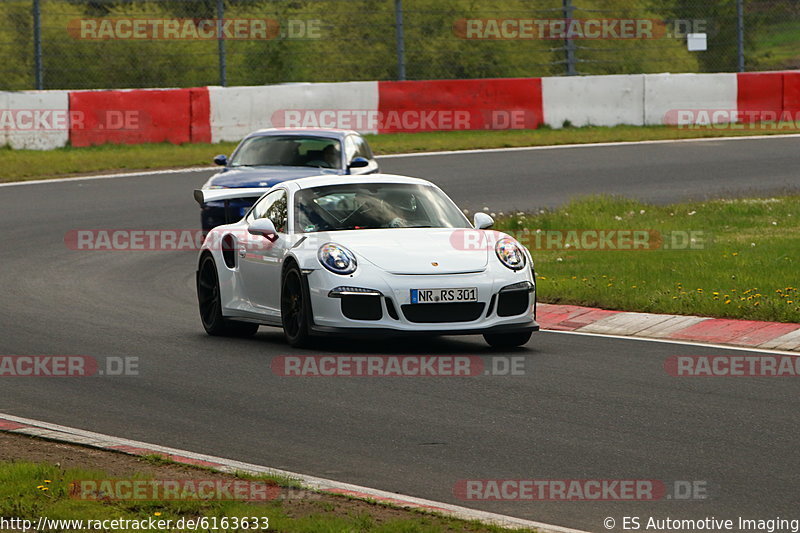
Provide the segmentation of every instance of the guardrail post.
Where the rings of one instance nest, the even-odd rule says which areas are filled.
[[[41,28],[41,9],[40,0],[33,0],[33,4],[32,8],[33,14],[33,23],[34,59],[34,68],[35,86],[37,90],[44,90],[42,55]]]
[[[576,68],[575,45],[572,39],[567,35],[564,41],[565,45],[566,75],[573,76],[577,74]],[[563,0],[563,17],[567,23],[567,27],[569,27],[569,22],[573,16],[574,8],[571,0]]]
[[[738,72],[745,72],[745,62],[744,39],[744,0],[737,0],[737,19],[738,17],[737,28],[738,54]]]
[[[223,25],[225,13],[224,8],[224,0],[217,0],[216,4],[217,18],[218,45],[219,65],[219,71],[220,85],[224,87],[227,85],[226,59],[226,47],[223,32]]]
[[[403,6],[402,4],[402,0],[395,0],[395,19],[396,41],[397,69],[398,70],[397,75],[398,80],[402,81],[406,79],[405,51],[404,40]]]

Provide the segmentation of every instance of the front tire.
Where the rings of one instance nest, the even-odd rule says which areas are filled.
[[[309,326],[310,306],[309,299],[304,288],[304,281],[298,266],[293,264],[287,268],[283,277],[281,295],[281,315],[284,334],[289,345],[293,347],[303,347],[308,345],[310,341]]]
[[[493,348],[513,348],[525,345],[530,339],[532,335],[532,331],[521,331],[521,332],[486,334],[483,335],[486,342]]]
[[[227,319],[222,315],[220,289],[215,261],[211,255],[205,255],[201,261],[197,276],[197,287],[198,301],[201,319],[204,329],[209,335],[218,336],[249,337],[257,332],[259,325],[253,323],[239,322]]]

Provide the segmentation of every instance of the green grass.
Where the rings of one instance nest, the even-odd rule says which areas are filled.
[[[539,299],[544,302],[593,306],[620,310],[789,322],[800,322],[800,291],[797,286],[800,269],[800,196],[759,199],[721,200],[663,206],[656,206],[625,199],[599,196],[575,200],[557,210],[498,218],[495,228],[503,231],[527,229],[532,232],[575,229],[654,230],[679,244],[690,230],[696,232],[695,249],[615,250],[579,250],[563,247],[556,249],[531,249],[539,276]],[[522,236],[531,244],[535,244],[535,238]]]
[[[593,127],[554,129],[545,127],[535,130],[465,131],[388,134],[366,136],[377,154],[409,153],[414,152],[555,145],[585,143],[680,139],[765,134],[800,133],[794,124],[781,124],[774,127],[747,129],[723,129],[704,127],[693,129],[681,129],[663,126],[639,127],[635,126]],[[237,143],[173,145],[164,143],[137,145],[108,145],[77,148],[69,147],[48,151],[15,150],[0,147],[0,182],[6,182],[112,171],[144,170],[209,165],[214,155],[221,153],[230,154]]]
[[[752,58],[750,67],[759,70],[772,70],[795,69],[800,67],[800,21],[794,20],[789,20],[778,24],[771,24],[756,37],[755,48]]]
[[[353,531],[383,533],[486,532],[500,533],[506,529],[414,511],[405,511],[401,519],[376,512],[386,507],[358,502],[345,498],[303,501],[301,505],[292,500],[274,500],[267,503],[249,503],[238,501],[198,501],[182,500],[160,501],[97,501],[78,499],[70,496],[70,481],[112,479],[102,470],[64,469],[49,463],[0,462],[0,517],[10,518],[14,517],[31,520],[35,526],[39,516],[54,520],[82,520],[147,519],[176,521],[181,518],[193,519],[217,517],[218,521],[224,517],[269,517],[269,530],[304,533]],[[153,479],[139,475],[139,479]]]

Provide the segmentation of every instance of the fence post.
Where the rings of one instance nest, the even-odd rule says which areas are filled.
[[[219,70],[220,86],[227,86],[226,57],[226,46],[223,31],[223,25],[225,13],[224,8],[224,0],[217,0],[216,6],[217,16],[218,47],[219,65]]]
[[[398,80],[402,81],[406,80],[405,50],[404,43],[404,34],[403,9],[402,0],[395,0],[395,19],[396,41],[397,68],[398,72]]]
[[[565,39],[565,49],[566,71],[566,75],[573,76],[577,74],[576,68],[575,45],[568,35]],[[569,21],[572,20],[574,8],[571,0],[563,0],[563,16],[567,23],[567,27],[569,27]]]
[[[35,86],[37,90],[44,90],[42,55],[41,28],[41,9],[40,0],[33,0],[33,4],[32,8],[33,12],[33,24],[34,56],[34,68]]]
[[[739,72],[745,72],[745,61],[744,38],[744,0],[737,0],[737,15],[738,19],[737,28],[738,54],[738,68]]]

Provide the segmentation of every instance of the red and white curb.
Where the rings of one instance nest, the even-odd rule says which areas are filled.
[[[543,329],[559,331],[646,338],[666,340],[728,345],[766,350],[800,352],[800,324],[742,320],[721,319],[704,317],[615,311],[568,305],[538,304],[537,319]]]
[[[367,500],[398,507],[417,509],[466,520],[475,520],[487,524],[516,529],[528,528],[543,533],[588,533],[582,531],[458,506],[335,481],[213,456],[100,434],[88,431],[0,413],[0,431],[18,434],[139,456],[159,454],[177,463],[205,467],[231,474],[242,472],[255,475],[266,475],[286,477],[297,481],[309,490]]]

